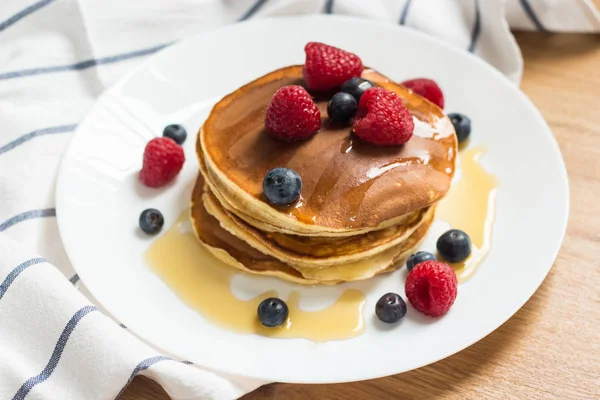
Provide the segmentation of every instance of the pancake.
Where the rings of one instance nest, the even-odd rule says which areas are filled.
[[[322,238],[332,237],[332,238],[353,236],[373,231],[374,230],[365,230],[333,233],[327,232],[322,232],[317,235],[305,233],[299,233],[282,227],[278,227],[257,219],[252,216],[245,213],[245,211],[228,199],[214,182],[214,175],[207,170],[201,148],[197,148],[200,170],[206,181],[210,189],[212,195],[219,200],[221,206],[249,225],[263,232],[276,233],[280,233],[284,235],[291,235],[313,237],[324,237]],[[399,225],[410,222],[419,216],[419,211],[415,211],[395,218],[390,224]],[[231,197],[235,199],[238,195],[231,192]],[[381,226],[380,229],[385,229],[387,226]]]
[[[271,256],[287,264],[306,269],[313,268],[321,269],[325,267],[343,264],[368,258],[404,242],[421,224],[433,210],[429,207],[415,214],[414,218],[408,223],[349,237],[312,237],[289,235],[278,233],[266,233],[253,227],[231,213],[223,209],[210,190],[205,190],[202,200],[206,211],[219,220],[222,227],[229,232],[263,253]],[[197,188],[201,187],[201,183],[197,183]]]
[[[306,270],[288,265],[255,249],[244,241],[236,237],[223,228],[219,222],[227,217],[222,215],[223,209],[217,210],[215,216],[208,213],[204,205],[202,196],[194,195],[192,199],[191,215],[192,225],[195,233],[200,242],[214,255],[227,264],[246,272],[263,275],[273,276],[300,284],[311,285],[319,284],[324,285],[331,285],[343,282],[366,279],[370,278],[377,274],[394,271],[402,265],[407,257],[414,252],[425,235],[433,219],[433,211],[427,212],[427,217],[413,233],[401,244],[367,259],[334,267],[313,268]],[[203,181],[199,178],[194,189],[195,195],[203,190]]]
[[[448,190],[454,173],[456,152],[456,139],[451,123],[439,108],[406,88],[394,83],[375,71],[365,70],[362,76],[381,86],[400,95],[415,120],[415,132],[412,138],[403,146],[381,147],[366,143],[351,134],[351,127],[338,127],[328,124],[326,108],[328,97],[316,97],[323,118],[321,131],[309,140],[292,143],[285,142],[272,138],[264,129],[264,112],[274,92],[282,86],[302,83],[302,66],[292,66],[272,72],[244,86],[217,103],[198,135],[197,148],[202,171],[215,196],[224,208],[249,224],[263,231],[306,236],[352,236],[405,223],[415,217],[414,213],[433,205],[445,195]],[[274,207],[265,200],[262,193],[262,180],[268,170],[277,167],[287,167],[296,170],[304,180],[300,201],[288,207]]]

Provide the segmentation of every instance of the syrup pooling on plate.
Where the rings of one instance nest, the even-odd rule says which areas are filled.
[[[261,301],[269,297],[276,296],[276,292],[269,291],[247,301],[238,299],[232,292],[230,286],[232,277],[240,272],[227,265],[216,258],[199,243],[192,230],[189,221],[189,212],[185,212],[177,220],[170,229],[154,241],[145,254],[148,263],[153,272],[161,278],[181,300],[204,316],[209,321],[228,330],[240,333],[261,335],[276,338],[304,338],[317,342],[352,338],[361,334],[364,330],[363,311],[365,297],[362,292],[352,289],[346,290],[332,305],[317,311],[303,311],[299,305],[301,296],[299,292],[292,292],[287,301],[289,309],[289,319],[285,326],[277,328],[266,328],[260,325],[257,316],[257,308]]]
[[[450,191],[437,207],[436,217],[449,223],[452,229],[459,229],[465,232],[470,236],[472,243],[471,255],[464,262],[451,264],[455,268],[459,281],[464,281],[471,277],[490,250],[491,242],[491,233],[494,220],[497,189],[497,179],[481,166],[480,161],[486,151],[485,147],[480,146],[461,151],[460,155],[461,171],[461,178],[452,185]]]
[[[186,211],[164,235],[155,240],[145,255],[152,270],[187,304],[199,312],[208,320],[222,327],[236,332],[249,334],[253,333],[275,338],[306,338],[317,342],[356,337],[364,331],[363,309],[365,301],[364,293],[356,290],[346,290],[333,305],[315,312],[303,311],[299,306],[300,292],[292,292],[287,300],[290,311],[290,318],[285,326],[280,328],[266,328],[260,325],[256,316],[257,305],[267,297],[275,296],[276,292],[270,291],[246,301],[238,299],[230,290],[231,278],[239,272],[217,259],[200,244],[190,228],[188,213]],[[485,152],[483,147],[461,151],[461,177],[452,187],[448,195],[439,205],[437,217],[448,222],[454,228],[461,229],[469,233],[473,242],[472,254],[465,262],[452,265],[462,282],[472,275],[489,251],[492,227],[495,211],[496,179],[479,164]]]

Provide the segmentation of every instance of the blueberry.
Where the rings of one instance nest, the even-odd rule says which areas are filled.
[[[372,82],[362,78],[357,77],[353,77],[345,82],[341,85],[340,91],[351,94],[356,100],[358,102],[360,98],[365,91],[370,88],[375,87],[375,86]]]
[[[435,256],[431,253],[424,251],[420,251],[416,253],[411,255],[407,260],[406,265],[407,269],[409,272],[418,264],[422,262],[432,260],[436,260]]]
[[[161,212],[155,209],[145,209],[141,214],[139,218],[139,225],[142,230],[143,231],[148,234],[155,234],[159,232],[162,228],[164,224],[164,220],[163,216]]]
[[[436,245],[439,255],[447,261],[452,263],[461,262],[468,258],[471,252],[471,241],[469,236],[464,231],[453,229],[448,231],[439,237]]]
[[[264,327],[275,327],[283,325],[287,320],[289,312],[287,304],[283,300],[276,298],[267,298],[260,303],[257,310],[257,313],[259,320]]]
[[[469,136],[471,132],[471,123],[470,119],[466,116],[458,113],[452,113],[448,115],[454,127],[459,144],[466,140]]]
[[[405,302],[398,294],[389,292],[383,295],[376,304],[375,311],[378,318],[385,323],[395,323],[405,316],[407,311],[407,307]]]
[[[327,108],[328,115],[331,122],[336,123],[344,123],[348,121],[355,114],[357,107],[357,100],[351,95],[349,93],[339,92],[334,95],[329,102]]]
[[[187,137],[187,133],[184,127],[178,124],[171,124],[164,128],[163,136],[170,138],[180,145],[185,141]]]
[[[267,173],[263,181],[263,191],[267,199],[272,203],[278,205],[288,205],[294,202],[299,198],[302,188],[302,181],[299,175],[293,170],[286,168],[274,168]]]

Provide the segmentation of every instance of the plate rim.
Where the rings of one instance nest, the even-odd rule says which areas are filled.
[[[315,14],[317,15],[283,16],[254,19],[227,25],[210,31],[197,34],[176,42],[147,58],[108,87],[98,96],[90,110],[80,122],[69,140],[59,164],[56,183],[55,198],[58,230],[66,253],[76,272],[85,284],[85,272],[82,275],[80,269],[72,261],[64,239],[65,223],[60,211],[63,207],[63,183],[67,174],[65,164],[74,144],[74,138],[78,135],[101,101],[127,82],[135,75],[160,59],[168,57],[171,52],[176,52],[179,46],[183,45],[188,41],[197,40],[204,37],[218,36],[221,31],[232,29],[231,27],[261,24],[284,20],[304,20],[308,22],[315,20],[329,20],[334,19],[359,24],[369,25],[376,29],[383,27],[405,32],[402,34],[415,35],[426,41],[442,46],[458,56],[468,58],[480,65],[501,81],[521,98],[529,113],[544,127],[553,153],[560,165],[560,179],[564,185],[564,195],[560,201],[564,207],[558,244],[552,253],[552,261],[537,284],[532,285],[528,293],[516,308],[505,316],[498,318],[498,323],[491,330],[461,347],[453,349],[436,356],[434,360],[429,360],[399,372],[394,372],[385,375],[364,373],[360,378],[307,380],[297,379],[276,380],[293,383],[318,384],[352,382],[379,378],[406,372],[440,361],[469,347],[483,339],[506,323],[513,316],[528,302],[548,276],[564,243],[570,212],[570,184],[565,162],[555,136],[540,112],[524,92],[507,77],[494,67],[475,55],[418,30],[389,22],[348,16]],[[227,374],[234,373],[239,376],[270,381],[274,378],[259,374],[242,374],[208,366],[212,370]],[[93,290],[86,284],[93,300],[101,304]],[[143,342],[148,342],[133,331],[130,332]],[[165,349],[159,348],[160,351],[168,353]]]

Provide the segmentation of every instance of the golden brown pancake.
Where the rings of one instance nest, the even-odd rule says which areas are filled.
[[[456,140],[451,123],[439,108],[416,94],[371,70],[364,70],[363,76],[380,86],[396,92],[403,100],[415,120],[415,135],[403,146],[379,147],[365,142],[352,135],[350,126],[340,127],[328,124],[326,108],[328,97],[316,98],[322,117],[322,130],[309,140],[291,143],[272,138],[264,129],[264,112],[274,92],[282,86],[302,83],[302,66],[292,66],[272,72],[242,87],[216,104],[198,136],[197,150],[208,183],[223,207],[248,223],[264,231],[313,236],[349,236],[404,223],[414,217],[414,212],[427,208],[442,198],[449,188],[454,172],[456,152]],[[288,167],[298,172],[304,181],[300,201],[288,207],[274,207],[263,198],[262,181],[268,170],[277,167]]]
[[[348,263],[368,258],[400,244],[406,240],[423,222],[433,210],[429,207],[415,214],[415,218],[405,224],[397,225],[383,229],[349,237],[313,237],[264,232],[252,226],[224,209],[207,187],[202,199],[206,211],[219,220],[222,227],[259,251],[294,267],[311,268],[321,268]]]
[[[408,255],[412,253],[424,237],[433,219],[433,211],[427,212],[427,216],[417,229],[401,244],[367,259],[332,267],[304,269],[298,266],[293,267],[262,253],[224,229],[219,222],[227,218],[223,215],[224,209],[217,210],[215,217],[206,211],[201,194],[204,190],[203,181],[200,177],[196,183],[192,200],[191,214],[192,226],[200,242],[219,259],[236,268],[250,273],[274,276],[294,282],[308,285],[321,284],[329,285],[347,281],[367,279],[379,273],[390,272],[400,267]]]
[[[253,216],[246,213],[243,195],[235,192],[228,193],[229,197],[223,193],[227,191],[214,182],[215,176],[207,170],[202,153],[201,149],[197,147],[198,156],[200,171],[205,178],[206,184],[209,186],[211,193],[227,211],[233,214],[248,224],[264,232],[271,233],[281,233],[285,235],[293,235],[311,237],[332,238],[353,236],[373,231],[375,229],[370,229],[352,230],[333,232],[322,231],[318,234],[302,232],[298,233],[292,229],[288,229],[281,226],[275,226],[263,220],[259,220],[256,215]],[[399,225],[410,222],[419,216],[420,210],[402,215],[380,226],[378,231],[394,225]],[[238,200],[238,205],[233,201]]]

